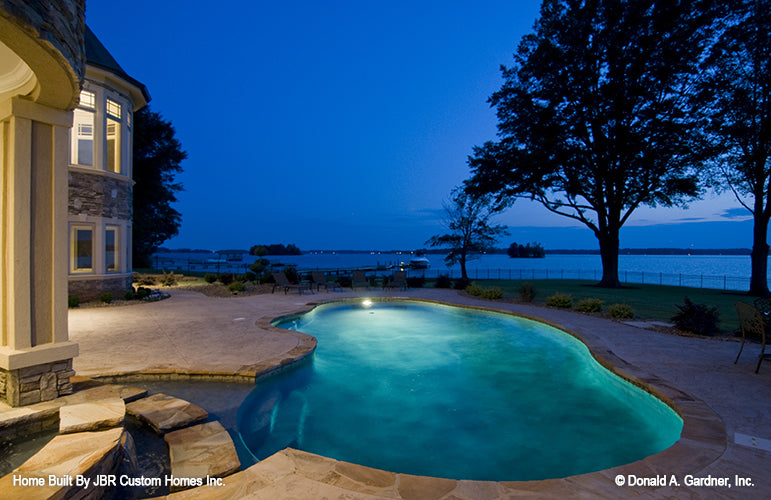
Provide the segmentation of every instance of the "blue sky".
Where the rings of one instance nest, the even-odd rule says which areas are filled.
[[[442,231],[442,203],[469,174],[466,160],[474,146],[495,138],[496,118],[486,99],[501,86],[500,64],[509,64],[520,38],[529,32],[538,13],[539,1],[307,1],[277,2],[144,0],[100,2],[87,0],[86,22],[128,73],[149,87],[152,108],[172,122],[189,157],[179,178],[185,187],[176,206],[184,218],[180,234],[164,245],[173,248],[245,248],[258,243],[295,243],[302,249],[409,249],[423,247],[426,239]],[[640,209],[621,234],[621,247],[750,247],[752,227],[732,197],[708,195],[704,201],[692,203],[689,210]],[[540,241],[548,248],[597,248],[592,232],[533,204],[519,201],[497,220],[511,227],[511,236],[501,239],[501,247],[515,241]]]

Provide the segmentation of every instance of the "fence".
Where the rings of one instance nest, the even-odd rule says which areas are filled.
[[[686,287],[745,291],[749,289],[750,278],[746,277],[683,274],[643,271],[619,271],[619,279],[622,283],[633,284],[649,284]],[[494,279],[501,280],[537,280],[560,279],[593,280],[599,281],[603,275],[601,270],[549,269],[467,269],[470,280]],[[460,270],[443,271],[437,270],[428,270],[424,275],[428,277],[436,277],[440,275],[448,275],[454,279],[460,278]]]
[[[748,290],[750,281],[748,277],[683,274],[643,271],[620,271],[619,278],[622,283],[633,284],[646,284],[744,291]],[[602,270],[570,269],[501,269],[475,268],[468,270],[469,278],[475,280],[495,279],[500,280],[536,280],[559,279],[592,280],[599,281],[602,275]],[[156,258],[154,263],[157,270],[171,270],[183,273],[225,273],[242,274],[247,272],[249,266],[242,262],[221,261],[217,262],[186,259],[170,259]],[[419,269],[410,271],[410,275],[431,278],[446,275],[453,279],[460,279],[460,271],[456,269]],[[323,269],[326,273],[335,275],[348,274],[354,269],[365,269],[371,272],[387,274],[392,271],[385,269],[376,269],[376,265],[352,268]],[[309,271],[300,267],[300,271]]]

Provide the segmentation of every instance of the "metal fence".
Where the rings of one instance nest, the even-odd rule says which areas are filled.
[[[619,278],[622,283],[635,284],[646,284],[744,291],[749,289],[750,278],[744,277],[666,273],[660,272],[638,271],[619,271]],[[600,280],[602,276],[602,270],[550,269],[467,269],[469,279],[478,280],[490,279],[495,280],[544,280],[553,279]],[[453,279],[460,278],[460,270],[427,270],[424,275],[428,278],[434,278],[440,275],[449,275]]]
[[[749,290],[749,277],[683,274],[643,271],[619,271],[619,278],[622,283],[635,284],[647,284],[742,291]],[[552,279],[601,280],[602,270],[570,269],[503,269],[473,268],[468,270],[469,278],[475,280],[547,280]],[[247,272],[249,266],[242,262],[216,262],[187,259],[168,259],[158,258],[153,261],[157,270],[174,271],[184,273],[225,273],[242,274]],[[454,280],[460,278],[460,269],[419,269],[408,272],[412,276],[423,276],[434,279],[440,275],[447,275]],[[335,275],[348,274],[355,269],[362,268],[347,268],[323,269],[327,273]],[[390,270],[364,266],[371,272],[377,274],[389,274]],[[299,268],[300,272],[312,270]]]

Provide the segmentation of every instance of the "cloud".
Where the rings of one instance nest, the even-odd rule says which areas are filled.
[[[733,208],[727,209],[717,215],[723,218],[734,219],[746,219],[751,217],[752,215],[746,208],[742,207]]]

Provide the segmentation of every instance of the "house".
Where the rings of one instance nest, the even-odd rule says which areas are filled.
[[[144,86],[126,74],[91,32],[85,26],[85,0],[0,0],[0,398],[14,407],[49,400],[71,392],[72,360],[78,353],[78,345],[68,340],[67,299],[70,292],[87,294],[124,290],[130,281],[131,195],[131,133],[133,113],[150,99]]]
[[[68,174],[69,193],[68,208],[69,260],[68,294],[86,300],[97,298],[108,291],[116,298],[121,298],[131,286],[132,279],[131,244],[132,182],[132,124],[133,112],[145,106],[150,98],[146,87],[126,73],[86,25],[84,37],[86,65],[78,106],[74,110],[70,141],[70,154]]]

